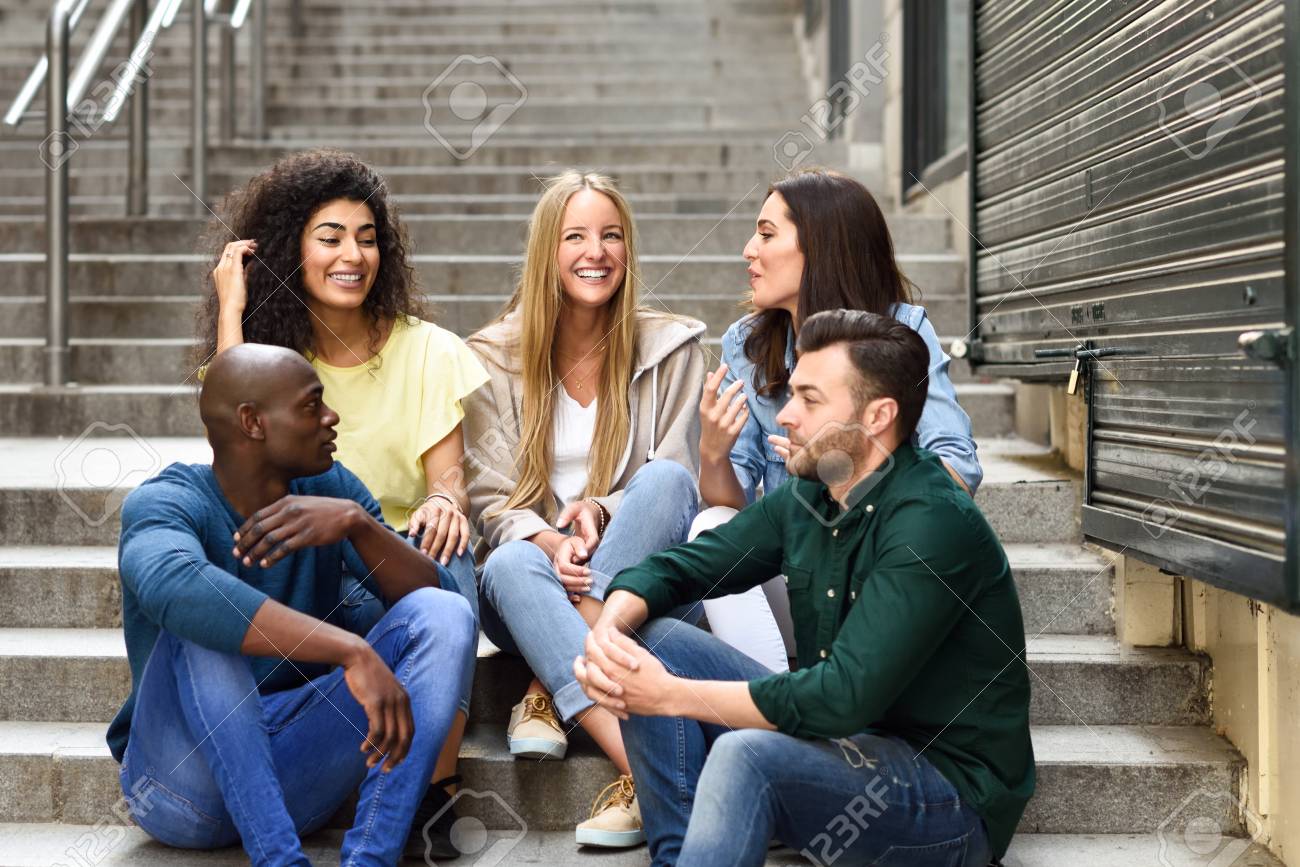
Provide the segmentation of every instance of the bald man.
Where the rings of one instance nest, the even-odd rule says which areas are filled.
[[[215,458],[212,465],[172,464],[131,494],[123,504],[119,564],[132,692],[109,728],[108,738],[134,820],[153,837],[172,846],[206,849],[242,843],[253,865],[308,865],[298,837],[322,826],[360,784],[355,824],[342,841],[344,864],[395,864],[400,854],[474,660],[477,628],[466,600],[439,587],[443,568],[385,526],[379,506],[358,478],[332,459],[338,415],[322,401],[322,386],[311,366],[296,352],[246,343],[222,352],[207,370],[199,408]],[[341,579],[347,567],[389,610],[364,638],[343,629]]]

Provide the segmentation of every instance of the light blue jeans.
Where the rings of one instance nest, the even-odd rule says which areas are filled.
[[[719,864],[761,867],[773,837],[797,850],[816,865],[887,865],[901,867],[985,867],[991,855],[982,818],[961,800],[952,784],[914,747],[898,736],[864,733],[834,740],[807,740],[761,729],[737,729],[681,718],[634,716],[620,725],[636,786],[654,866],[707,867]],[[640,628],[639,638],[672,674],[691,680],[747,681],[772,674],[766,667],[703,630],[661,617]]]
[[[366,635],[383,616],[386,610],[383,603],[367,590],[350,571],[345,569],[342,584],[343,601],[342,608],[345,629],[359,635]],[[448,565],[439,569],[441,588],[458,594],[469,604],[477,631],[479,616],[479,600],[471,545],[462,555],[452,557]],[[475,668],[472,663],[466,670],[459,691],[459,711],[468,717]],[[418,547],[420,537],[410,537],[403,533],[403,537],[413,546]]]
[[[392,865],[398,860],[456,710],[457,691],[463,672],[475,659],[477,633],[467,604],[457,594],[425,587],[399,599],[366,637],[408,694],[416,731],[407,757],[389,773],[365,768],[366,756],[359,748],[369,729],[367,715],[347,687],[341,667],[296,688],[260,696],[248,658],[209,649],[161,632],[144,670],[119,779],[135,822],[154,838],[173,847],[200,849],[227,847],[241,842],[253,865],[310,867],[298,837],[322,827],[360,784],[360,797],[353,826],[344,837],[341,854],[342,867]]]
[[[549,559],[541,548],[526,540],[514,540],[495,549],[486,559],[481,582],[482,602],[480,609],[484,633],[501,649],[524,656],[533,672],[551,694],[558,714],[566,721],[592,705],[573,675],[573,660],[583,653],[589,627],[570,599]],[[592,589],[584,595],[603,601],[605,589],[619,571],[637,564],[647,556],[685,542],[697,508],[696,482],[681,464],[663,459],[648,462],[637,471],[590,562]],[[675,614],[697,620],[703,609],[698,604]]]

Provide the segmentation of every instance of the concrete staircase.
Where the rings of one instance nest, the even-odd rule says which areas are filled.
[[[794,0],[496,0],[390,0],[360,5],[334,0],[304,0],[300,22],[279,3],[270,12],[270,141],[226,143],[213,149],[212,190],[220,195],[278,156],[318,142],[351,149],[385,172],[411,230],[418,275],[441,324],[468,335],[508,299],[526,218],[546,173],[568,165],[600,169],[619,177],[638,214],[648,303],[705,320],[711,348],[739,311],[745,281],[739,255],[768,182],[783,173],[772,148],[809,108],[799,62]],[[73,154],[72,317],[74,388],[40,388],[43,324],[43,167],[38,159],[39,123],[0,141],[0,452],[0,799],[0,864],[240,864],[241,852],[183,853],[150,843],[138,829],[122,827],[116,769],[103,740],[106,724],[129,689],[116,570],[117,505],[129,489],[172,460],[210,460],[195,410],[193,373],[184,365],[204,258],[184,167],[188,37],[183,22],[163,37],[153,66],[152,218],[122,220],[125,148],[121,129],[103,128]],[[1185,828],[1223,827],[1244,864],[1277,864],[1244,838],[1255,829],[1237,806],[1245,760],[1211,728],[1208,661],[1176,649],[1126,649],[1114,636],[1111,562],[1079,542],[1077,479],[1041,448],[1014,437],[1014,390],[1007,384],[973,380],[962,365],[954,368],[960,400],[973,419],[987,476],[978,500],[1005,542],[1020,586],[1028,633],[1039,788],[1006,863],[1020,865],[1209,864],[1187,847]],[[508,847],[502,863],[646,864],[646,853],[577,853],[569,831],[614,771],[580,735],[564,764],[513,761],[504,748],[504,723],[528,676],[524,666],[483,643],[462,766],[468,788],[497,797],[460,803],[492,830],[487,845]],[[455,160],[424,128],[423,90],[461,53],[495,55],[529,88],[526,103],[470,160]],[[964,266],[946,220],[897,214],[890,218],[901,260],[942,336],[965,335]],[[9,98],[37,53],[46,2],[0,0],[0,93]],[[338,830],[309,840],[314,863],[337,863]],[[843,150],[826,144],[810,160],[842,166]],[[518,842],[504,803],[528,825]],[[800,863],[798,855],[777,851],[771,863]],[[435,107],[434,122],[441,130],[452,118]],[[508,98],[508,83],[498,82],[487,93]]]

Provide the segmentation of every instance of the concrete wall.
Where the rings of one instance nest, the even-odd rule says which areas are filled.
[[[1193,580],[1183,581],[1183,613],[1185,642],[1189,648],[1207,653],[1214,662],[1213,710],[1216,725],[1248,759],[1248,830],[1259,833],[1261,841],[1286,862],[1300,864],[1300,734],[1300,618]]]

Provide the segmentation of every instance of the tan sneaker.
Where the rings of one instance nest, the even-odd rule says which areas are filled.
[[[594,802],[590,818],[576,827],[576,842],[581,845],[609,848],[624,848],[639,845],[646,840],[633,780],[630,775],[623,775],[603,790]]]
[[[567,738],[556,715],[551,697],[543,693],[530,693],[518,704],[513,707],[507,733],[508,743],[511,754],[519,757],[537,759],[564,759],[568,745]]]

